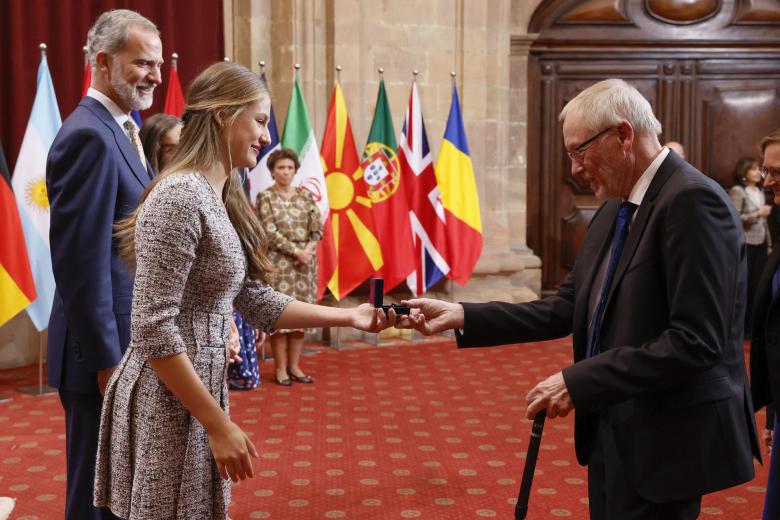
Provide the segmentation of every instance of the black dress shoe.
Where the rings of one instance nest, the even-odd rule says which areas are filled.
[[[308,384],[312,384],[315,382],[314,381],[310,376],[306,375],[300,376],[300,377],[288,372],[289,377],[294,381],[300,383]]]

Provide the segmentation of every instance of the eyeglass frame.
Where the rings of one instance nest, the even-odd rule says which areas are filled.
[[[582,162],[584,155],[585,151],[587,151],[588,147],[594,143],[598,139],[604,135],[611,130],[615,128],[615,126],[609,126],[594,135],[576,147],[572,152],[566,151],[566,153],[572,161]]]
[[[775,182],[780,182],[780,167],[765,167],[761,166],[763,167],[759,167],[759,172],[762,179],[764,179],[768,176],[772,177]]]

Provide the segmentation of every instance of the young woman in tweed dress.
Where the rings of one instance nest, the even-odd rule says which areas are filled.
[[[107,385],[103,406],[95,484],[94,504],[109,507],[113,513],[127,520],[225,520],[230,499],[230,483],[254,476],[251,458],[259,456],[250,439],[228,416],[226,339],[233,305],[258,329],[349,326],[376,331],[392,323],[368,304],[352,309],[327,308],[300,302],[273,290],[264,283],[264,273],[272,269],[266,257],[266,238],[242,192],[234,168],[254,166],[260,147],[269,141],[267,126],[271,100],[259,77],[240,65],[221,62],[208,67],[192,83],[188,91],[181,141],[170,164],[147,188],[136,211],[117,227],[118,246],[136,265],[130,346]]]

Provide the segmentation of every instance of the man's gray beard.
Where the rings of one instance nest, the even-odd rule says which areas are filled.
[[[139,96],[137,90],[132,86],[123,81],[120,74],[112,74],[111,81],[112,88],[119,96],[123,102],[133,110],[145,110],[149,108],[153,101],[153,95],[143,98]]]

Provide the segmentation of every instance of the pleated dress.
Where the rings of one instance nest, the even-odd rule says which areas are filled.
[[[237,233],[228,218],[225,207],[203,175],[193,172],[170,175],[152,189],[140,212],[135,230],[136,270],[132,310],[130,346],[107,385],[102,412],[94,494],[95,505],[109,507],[113,513],[127,520],[225,520],[230,497],[230,481],[222,481],[212,455],[206,431],[157,377],[147,360],[186,352],[201,380],[224,410],[229,413],[227,381],[227,339],[233,304],[253,326],[268,331],[291,299],[262,283],[246,279],[246,262]]]

